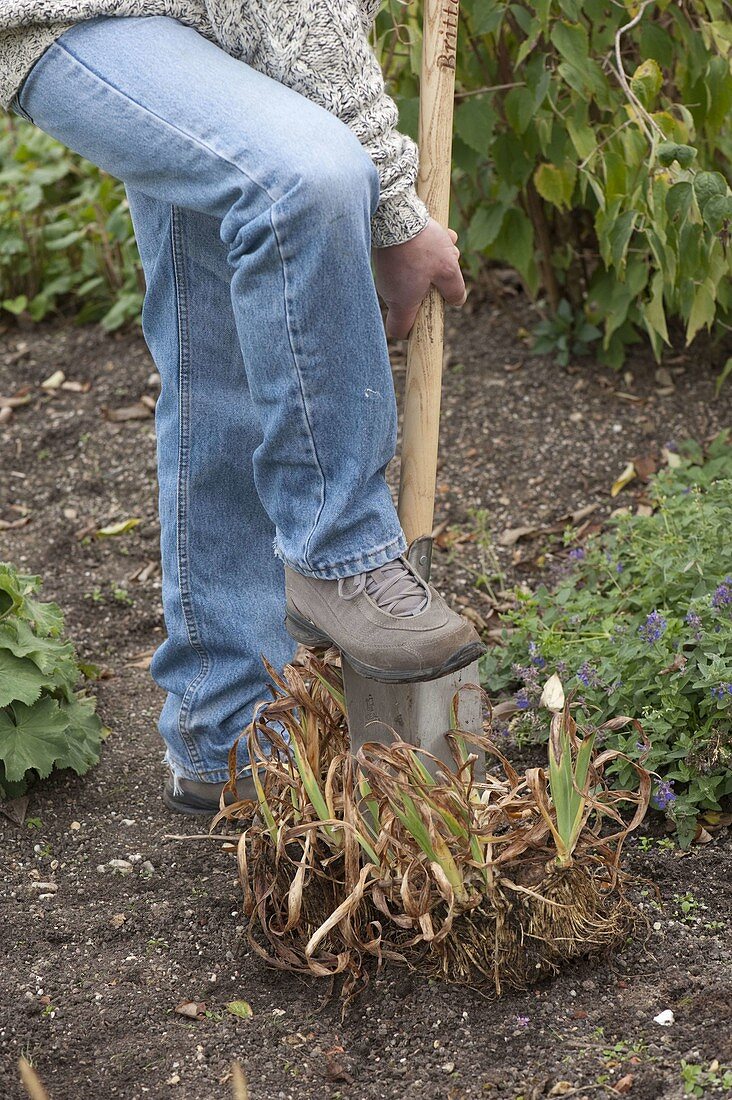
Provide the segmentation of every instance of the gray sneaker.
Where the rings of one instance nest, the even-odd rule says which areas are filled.
[[[304,576],[286,566],[286,626],[292,637],[306,647],[336,646],[359,675],[387,683],[405,683],[429,681],[465,667],[484,653],[485,648],[473,626],[450,608],[436,590],[423,580],[403,556],[369,572],[338,580],[323,580]]]
[[[214,816],[220,810],[220,798],[224,784],[195,781],[180,777],[176,784],[170,776],[163,786],[163,803],[171,811],[192,816]],[[256,789],[250,775],[237,780],[238,800],[229,792],[226,797],[226,805],[231,805],[234,801],[247,799],[256,802],[257,798]]]

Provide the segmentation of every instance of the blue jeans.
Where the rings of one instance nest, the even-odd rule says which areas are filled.
[[[249,721],[256,701],[270,696],[261,653],[279,668],[293,657],[295,647],[284,628],[284,566],[327,580],[353,575],[395,559],[407,547],[384,474],[396,448],[396,404],[384,331],[371,269],[370,220],[380,196],[377,169],[349,128],[326,110],[232,57],[195,31],[167,17],[97,17],[68,29],[36,62],[12,106],[18,113],[125,184],[146,280],[142,330],[163,382],[156,417],[164,608],[167,638],[155,653],[150,672],[167,694],[159,723],[173,775],[217,783],[227,778],[227,750]]]

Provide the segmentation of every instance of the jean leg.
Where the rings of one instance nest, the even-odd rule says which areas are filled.
[[[406,546],[384,474],[396,446],[396,406],[384,332],[370,265],[370,220],[378,200],[378,173],[353,133],[330,113],[232,57],[200,35],[167,17],[100,18],[71,27],[38,61],[22,89],[22,106],[40,127],[141,192],[172,205],[216,217],[232,270],[232,306],[251,396],[264,435],[254,454],[255,485],[276,531],[276,552],[294,568],[326,579],[352,575],[394,559]]]
[[[147,285],[142,317],[144,335],[163,382],[156,410],[164,611],[167,637],[154,656],[150,673],[168,694],[160,719],[160,731],[167,746],[166,757],[175,775],[213,782],[227,779],[226,762],[229,747],[249,721],[256,701],[270,696],[261,653],[280,668],[294,656],[295,646],[284,628],[284,583],[282,563],[272,553],[273,524],[262,506],[255,486],[252,456],[262,439],[262,430],[251,400],[231,303],[231,269],[217,218],[164,203],[130,187],[126,188]],[[239,754],[240,767],[249,762],[243,742]]]

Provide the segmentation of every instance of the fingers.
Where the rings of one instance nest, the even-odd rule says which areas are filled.
[[[458,236],[457,232],[452,229],[448,228],[447,231],[454,245],[457,242]]]
[[[396,339],[406,339],[410,332],[415,322],[419,307],[399,307],[391,306],[388,310],[386,319],[385,328],[388,337]]]
[[[434,278],[434,284],[449,305],[458,307],[463,305],[467,297],[466,288],[462,274],[456,259],[454,264],[447,270]]]

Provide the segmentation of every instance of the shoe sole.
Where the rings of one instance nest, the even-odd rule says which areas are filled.
[[[213,806],[204,804],[199,800],[195,800],[191,802],[186,802],[170,793],[168,789],[164,787],[162,797],[165,807],[173,812],[189,816],[204,816],[213,817],[219,810],[219,806],[218,802]]]
[[[335,645],[356,673],[366,678],[389,684],[414,683],[429,682],[458,671],[471,663],[487,652],[486,647],[480,642],[470,643],[456,651],[442,665],[420,670],[392,670],[375,668],[352,656],[312,623],[304,619],[288,607],[285,619],[286,628],[293,639],[308,648],[328,648]]]

